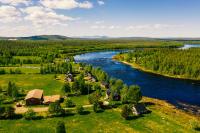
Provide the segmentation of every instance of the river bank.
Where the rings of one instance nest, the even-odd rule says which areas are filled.
[[[179,103],[179,107],[175,107],[174,105],[174,107],[178,109],[176,110],[181,110],[193,115],[199,116],[200,114],[200,107],[198,106],[188,104],[179,102],[178,105]],[[157,73],[154,72],[146,69],[142,67],[135,63],[129,63],[125,61],[121,61],[117,60],[114,56],[113,59],[123,63],[130,66],[134,68],[148,73],[155,74],[161,76],[163,76],[171,78],[182,79],[186,80],[190,80],[192,79],[186,79],[182,77],[175,76],[165,75]],[[158,101],[162,101],[161,103],[164,105],[168,105],[171,104],[166,101],[162,100],[161,100],[154,98],[150,98]],[[193,81],[197,81],[198,80],[191,80]],[[171,106],[173,106],[172,104]]]
[[[141,71],[143,71],[147,73],[156,74],[154,75],[164,76],[170,78],[179,79],[184,80],[188,80],[196,82],[200,82],[200,79],[189,78],[184,76],[178,75],[172,75],[161,73],[147,69],[135,63],[130,63],[125,61],[119,60],[118,56],[117,58],[118,55],[115,56],[114,55],[112,59],[117,61],[120,62],[121,62],[132,67]]]

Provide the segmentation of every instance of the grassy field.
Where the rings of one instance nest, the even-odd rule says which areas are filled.
[[[0,84],[3,88],[7,88],[6,87],[9,81],[15,82],[17,86],[25,90],[38,89],[42,89],[44,90],[44,94],[46,95],[59,94],[64,81],[62,80],[55,80],[54,75],[54,74],[43,75],[39,74],[17,74],[13,75],[7,74],[5,75],[0,75]],[[62,79],[63,77],[62,75],[60,78]],[[57,76],[59,77],[59,75]]]
[[[105,111],[101,113],[95,113],[90,109],[86,109],[91,112],[86,115],[80,115],[76,114],[71,116],[52,118],[42,119],[43,120],[28,121],[23,119],[17,120],[0,120],[0,132],[9,133],[9,132],[18,133],[24,133],[28,131],[36,133],[55,133],[55,123],[61,120],[64,121],[68,132],[79,133],[84,133],[91,132],[98,133],[105,132],[110,133],[117,132],[115,133],[140,132],[148,133],[152,132],[167,133],[165,132],[173,133],[171,132],[189,133],[194,133],[198,130],[195,131],[192,123],[200,123],[200,118],[185,113],[181,111],[176,109],[171,105],[163,101],[147,98],[143,98],[143,101],[147,103],[151,102],[152,105],[148,105],[148,109],[152,111],[150,114],[146,114],[140,117],[131,119],[129,120],[125,120],[121,117],[120,112],[120,108],[113,109]],[[85,98],[80,97],[79,101]]]

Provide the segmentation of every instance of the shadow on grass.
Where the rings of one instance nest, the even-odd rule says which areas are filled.
[[[86,115],[90,114],[90,111],[83,111],[83,112],[79,114],[81,115]]]
[[[147,106],[155,105],[155,103],[149,102],[144,102],[144,105]]]
[[[67,113],[63,116],[74,116],[76,114],[74,113]]]
[[[197,130],[195,131],[200,131],[200,127],[197,127],[193,129]]]
[[[144,117],[143,115],[139,115],[137,116],[130,116],[125,120],[135,120],[139,118]]]
[[[102,113],[106,110],[101,109],[96,112],[97,113]]]

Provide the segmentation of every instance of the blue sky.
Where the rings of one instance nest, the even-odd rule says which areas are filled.
[[[56,34],[68,36],[107,36],[120,37],[124,36],[157,37],[200,37],[200,0],[0,0],[0,36],[25,36],[45,34]]]

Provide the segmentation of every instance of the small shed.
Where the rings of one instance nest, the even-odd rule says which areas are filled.
[[[105,82],[101,82],[100,86],[107,89],[109,88],[109,83]]]
[[[72,82],[74,81],[74,78],[72,74],[71,73],[67,73],[65,76],[65,81]]]
[[[43,90],[38,89],[34,89],[34,90],[29,91],[25,98],[26,104],[27,105],[37,105],[42,104],[43,100]]]
[[[133,105],[132,110],[133,114],[135,115],[139,115],[144,114],[149,112],[149,110],[147,110],[144,104],[140,103],[139,103],[135,105]]]
[[[44,101],[43,102],[44,104],[48,104],[56,102],[56,101],[60,101],[61,97],[60,95],[53,95],[51,96],[44,96]]]

